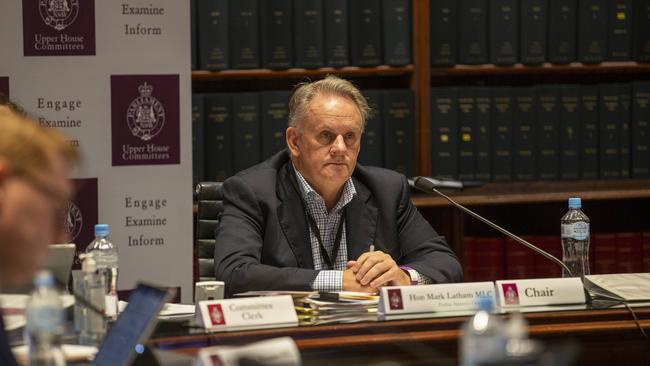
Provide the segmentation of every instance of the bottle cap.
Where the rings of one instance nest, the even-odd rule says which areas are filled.
[[[570,197],[568,200],[568,205],[570,209],[577,209],[581,208],[581,198],[577,197]]]
[[[52,287],[54,284],[54,279],[50,271],[46,270],[42,270],[37,273],[37,274],[33,281],[35,287],[45,286]]]
[[[493,301],[491,297],[480,297],[479,300],[479,310],[485,311],[487,312],[491,312],[493,308]]]
[[[94,228],[95,232],[95,236],[107,236],[109,233],[109,225],[107,224],[96,224]]]

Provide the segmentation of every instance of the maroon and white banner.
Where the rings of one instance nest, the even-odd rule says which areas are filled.
[[[140,279],[180,288],[182,302],[192,302],[192,252],[191,137],[190,111],[191,107],[189,1],[167,0],[133,0],[126,2],[89,0],[2,0],[0,4],[0,25],[12,32],[0,32],[2,59],[0,63],[0,92],[7,94],[11,85],[11,98],[26,109],[42,126],[59,129],[69,137],[69,142],[82,155],[82,163],[72,174],[78,187],[78,197],[70,204],[63,221],[81,252],[93,238],[93,224],[108,223],[111,229],[110,238],[118,246],[120,271],[119,290],[132,289]]]

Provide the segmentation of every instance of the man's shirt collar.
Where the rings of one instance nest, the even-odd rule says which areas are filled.
[[[302,198],[305,202],[315,200],[320,201],[324,204],[323,198],[311,186],[291,162],[291,166],[296,175]],[[344,186],[342,194],[339,200],[332,210],[333,213],[341,209],[350,202],[357,193],[351,177],[349,177]]]

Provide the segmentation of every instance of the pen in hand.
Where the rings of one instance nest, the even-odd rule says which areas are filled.
[[[375,251],[375,247],[374,244],[370,244],[368,252],[373,252]]]

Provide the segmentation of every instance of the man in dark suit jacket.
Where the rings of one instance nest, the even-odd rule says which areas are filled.
[[[300,85],[295,91],[290,102],[289,126],[286,131],[287,149],[265,161],[226,180],[223,185],[224,211],[216,233],[215,270],[217,279],[225,281],[227,295],[252,290],[309,290],[332,291],[346,290],[372,292],[385,285],[405,285],[462,281],[462,271],[456,256],[411,203],[408,183],[404,176],[386,169],[356,165],[356,159],[360,149],[360,139],[369,110],[366,100],[352,84],[342,79],[330,76],[320,81]]]

